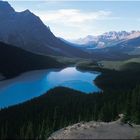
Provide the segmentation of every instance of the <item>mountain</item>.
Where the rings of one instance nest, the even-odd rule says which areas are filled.
[[[48,56],[45,56],[32,53],[27,51],[20,48],[5,44],[5,43],[0,42],[0,74],[7,78],[11,78],[23,72],[25,72],[31,70],[41,69],[54,68],[63,67],[63,65],[62,64],[58,62],[54,59]]]
[[[45,25],[40,19],[40,18],[28,10],[26,10],[22,12],[17,12],[11,7],[9,3],[4,1],[0,1],[0,20],[1,18],[0,25],[0,41],[16,46],[35,53],[47,55],[47,54],[52,55],[58,55],[72,57],[74,56],[79,57],[89,57],[86,53],[79,49],[71,47],[71,46],[58,38],[51,32],[50,28]]]
[[[132,32],[121,31],[119,32],[111,31],[98,36],[93,36],[89,35],[86,37],[82,39],[77,40],[78,45],[74,47],[81,48],[81,50],[87,51],[89,53],[93,56],[96,57],[97,60],[122,60],[131,58],[140,56],[140,31],[130,31]],[[76,41],[74,42],[73,40],[73,43],[76,43]]]
[[[5,14],[5,15],[8,14],[15,12],[15,11],[7,2],[1,1],[0,2],[0,14],[1,16]]]
[[[107,47],[100,49],[94,49],[91,51],[92,50],[87,50],[93,55],[99,56],[98,59],[103,60],[123,60],[131,58],[138,57],[140,56],[140,37],[136,37],[136,38],[127,39],[117,43],[109,47]]]
[[[132,55],[140,55],[140,36],[136,37],[138,36],[133,37],[132,34],[130,37],[125,40],[111,47],[106,48],[105,47],[102,51],[113,53],[117,53],[116,52],[127,54],[131,56]]]
[[[81,44],[79,45],[84,45],[86,49],[96,49],[108,47],[113,46],[116,44],[117,44],[123,41],[128,39],[132,39],[140,36],[140,31],[133,31],[129,32],[123,31],[118,32],[114,31],[109,31],[111,32],[107,32],[101,35],[96,36],[88,35],[87,37],[83,38],[81,38],[77,40],[71,41],[74,43]]]

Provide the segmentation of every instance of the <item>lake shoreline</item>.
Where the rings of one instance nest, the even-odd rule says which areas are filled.
[[[44,93],[56,87],[66,87],[79,91],[83,92],[86,94],[97,92],[100,92],[101,89],[98,88],[94,82],[95,78],[99,76],[99,72],[87,71],[80,71],[75,68],[77,67],[67,67],[63,69],[53,69],[41,70],[37,70],[26,72],[22,74],[15,78],[2,81],[0,81],[0,104],[1,108],[10,106],[16,104],[22,103],[33,98],[38,97]]]

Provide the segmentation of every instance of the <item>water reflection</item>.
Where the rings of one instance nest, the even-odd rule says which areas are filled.
[[[34,71],[23,74],[20,76],[10,80],[2,81],[0,83],[0,108],[3,107],[5,107],[19,103],[20,103],[33,98],[39,96],[49,90],[55,87],[60,86],[68,87],[73,89],[87,93],[90,93],[100,91],[100,89],[95,85],[93,81],[99,74],[95,72],[96,73],[87,72],[83,72],[79,71],[74,67],[70,67],[60,70],[44,70]]]

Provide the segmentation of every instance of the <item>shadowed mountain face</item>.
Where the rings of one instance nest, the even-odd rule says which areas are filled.
[[[31,70],[42,69],[52,68],[63,67],[63,65],[52,58],[47,56],[38,55],[21,49],[20,48],[5,44],[0,42],[0,74],[3,74],[6,78],[10,78],[15,76],[23,72]]]
[[[0,14],[7,14],[8,12],[8,14],[16,11],[8,4],[8,2],[1,1],[0,4]]]
[[[15,12],[15,10],[10,6],[8,2],[0,1],[0,20],[1,18],[0,25],[0,41],[25,49],[32,52],[47,55],[47,54],[52,55],[57,55],[73,57],[73,56],[82,57],[88,57],[88,55],[84,52],[76,48],[74,48],[69,45],[58,38],[54,36],[54,35],[46,25],[44,25],[40,18],[35,15],[28,10],[26,10],[22,12]]]

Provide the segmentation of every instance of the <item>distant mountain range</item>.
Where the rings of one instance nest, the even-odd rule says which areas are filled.
[[[97,49],[102,48],[109,47],[121,42],[126,40],[131,39],[138,37],[140,37],[140,31],[133,31],[129,32],[123,31],[118,32],[114,31],[109,31],[111,32],[107,32],[101,35],[95,36],[89,35],[84,38],[80,38],[76,40],[71,40],[72,43],[78,44],[82,46],[87,48],[88,49]]]
[[[114,31],[108,32],[98,36],[94,36],[88,35],[87,37],[78,39],[79,40],[74,40],[70,42],[65,40],[61,38],[56,37],[51,31],[50,28],[45,25],[38,16],[34,15],[33,13],[28,10],[26,10],[22,12],[17,12],[12,8],[8,2],[4,1],[0,1],[0,41],[10,45],[18,47],[36,54],[61,56],[70,57],[91,58],[95,60],[111,59],[125,59],[140,55],[140,31],[133,31],[129,32],[123,31],[118,32]]]
[[[118,60],[126,59],[134,57],[139,57],[140,55],[140,31],[130,31],[132,32],[121,31],[119,32],[111,31],[98,36],[92,36],[90,35],[84,38],[81,38],[77,40],[73,41],[70,42],[75,45],[72,46],[82,49],[80,50],[82,50],[86,51],[101,60],[106,59],[113,60],[120,59]],[[77,46],[76,44],[77,42]]]
[[[16,46],[35,53],[46,55],[58,55],[72,57],[88,57],[88,54],[77,48],[74,48],[70,46],[71,45],[64,42],[58,38],[51,32],[50,28],[45,25],[40,19],[40,18],[28,10],[26,10],[22,12],[17,12],[12,8],[8,2],[4,1],[0,1],[0,41]]]
[[[113,45],[112,46],[101,49],[100,48],[100,52],[116,53],[120,53],[127,54],[130,56],[136,55],[140,55],[140,36],[137,36],[135,37],[131,35],[132,36],[130,36],[126,39]],[[99,49],[96,49],[97,52]]]

